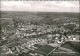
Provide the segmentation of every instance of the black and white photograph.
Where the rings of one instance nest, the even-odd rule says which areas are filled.
[[[30,0],[32,1],[26,0],[16,0],[0,0],[0,31],[0,56],[80,56],[80,28],[79,22],[80,22],[79,18],[80,14],[79,9],[79,0],[65,0],[67,1],[61,0],[46,1],[34,0],[36,1]]]

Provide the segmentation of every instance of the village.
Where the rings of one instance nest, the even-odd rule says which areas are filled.
[[[64,42],[73,41],[80,41],[79,33],[78,35],[77,33],[75,34],[71,32],[72,29],[67,28],[63,27],[70,24],[75,25],[74,29],[73,27],[73,31],[74,31],[79,28],[79,25],[75,23],[74,23],[70,22],[72,23],[68,23],[60,24],[63,26],[58,27],[58,25],[48,25],[42,24],[44,25],[36,25],[30,24],[30,23],[26,25],[21,23],[17,23],[17,26],[15,31],[13,32],[16,32],[12,35],[8,37],[8,35],[4,36],[6,35],[2,35],[5,37],[2,37],[2,41],[7,41],[3,44],[6,44],[1,46],[2,50],[4,53],[2,53],[3,56],[5,52],[5,54],[10,54],[17,55],[18,56],[19,54],[24,52],[25,53],[29,52],[30,50],[34,51],[36,51],[34,50],[39,48],[39,46],[43,46],[48,45],[56,48],[57,47],[61,46],[59,45],[66,43]],[[8,32],[10,31],[8,31],[4,28],[3,27],[2,32],[6,34]],[[13,26],[15,26],[14,24]],[[10,32],[11,34],[11,31]]]

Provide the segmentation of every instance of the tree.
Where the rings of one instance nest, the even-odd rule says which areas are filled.
[[[65,27],[63,28],[66,28],[72,30],[77,26],[74,24],[68,24],[63,26]]]

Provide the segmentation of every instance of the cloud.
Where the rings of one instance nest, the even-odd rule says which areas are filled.
[[[69,7],[74,7],[75,5],[71,3],[65,2],[66,3],[61,3],[60,6]]]
[[[6,11],[4,10],[9,11],[41,11],[54,12],[54,11],[57,12],[79,12],[79,2],[77,1],[1,1],[1,10],[2,10]]]

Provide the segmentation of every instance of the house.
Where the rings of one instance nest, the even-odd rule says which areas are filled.
[[[80,36],[78,35],[72,35],[68,36],[68,41],[79,41]]]

